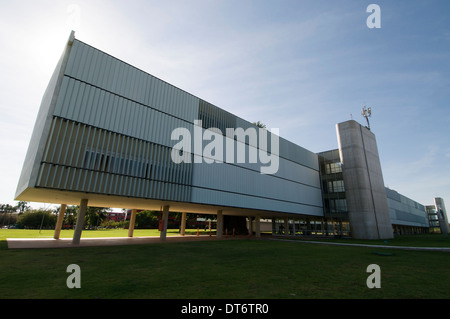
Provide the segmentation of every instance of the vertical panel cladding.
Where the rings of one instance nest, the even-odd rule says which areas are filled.
[[[260,174],[261,163],[253,164],[247,162],[228,164],[224,163],[208,164],[195,164],[192,183],[194,192],[192,196],[192,201],[207,204],[220,205],[224,199],[242,194],[246,201],[242,201],[236,206],[264,209],[268,208],[255,203],[270,202],[274,205],[281,205],[287,207],[310,207],[314,214],[322,211],[322,198],[321,194],[318,161],[317,155],[294,144],[280,138],[279,153],[280,168],[273,176]],[[216,127],[225,135],[227,128],[241,128],[246,133],[251,135],[252,131],[246,132],[248,128],[256,128],[256,126],[233,115],[203,100],[199,100],[198,118],[203,121],[201,126],[205,129]],[[256,140],[247,137],[243,142],[235,141],[235,157],[237,144],[245,143],[246,152],[253,147],[258,153],[259,141],[257,129]],[[270,132],[267,132],[267,149],[263,147],[266,151],[272,152]],[[226,148],[225,137],[222,145]]]
[[[224,163],[219,163],[209,164],[203,163],[201,164],[195,164],[192,185],[196,187],[216,190],[225,193],[244,194],[250,197],[264,198],[279,201],[303,204],[311,206],[322,207],[322,199],[320,187],[316,185],[316,178],[312,179],[310,184],[300,183],[271,175],[261,174],[257,171],[252,170]],[[245,203],[241,203],[242,207],[247,207]],[[208,203],[212,205],[218,203]]]
[[[69,58],[69,64],[65,74],[70,77],[119,95],[125,98],[172,115],[179,118],[192,122],[196,117],[198,110],[198,98],[175,87],[117,59],[85,44],[75,39],[73,46],[74,48]],[[178,99],[182,99],[184,103],[178,103]]]
[[[155,99],[154,104],[150,105],[153,107],[159,110],[161,110],[162,101],[163,83],[162,81],[155,81],[154,84],[156,85],[155,90]]]
[[[395,191],[388,188],[385,188],[387,196],[390,213],[393,224],[399,224],[415,226],[428,227],[428,220],[426,210],[424,206],[418,203],[413,200],[402,195]]]
[[[198,106],[198,113],[197,118],[202,121],[202,127],[206,129],[211,128],[218,128],[224,136],[226,133],[226,128],[236,128],[236,117],[230,113],[215,106],[203,100],[199,99]]]
[[[73,92],[70,97],[66,102],[65,100],[63,106],[64,111],[61,115],[61,116],[69,118],[73,118],[77,116],[78,116],[79,108],[75,107],[77,100],[81,95],[82,97],[82,92],[79,92],[84,88],[80,85],[83,83],[77,81],[69,80],[70,84],[67,89],[68,91],[73,90],[72,93]],[[57,115],[56,111],[54,114]]]
[[[176,165],[171,158],[171,148],[128,136],[79,123],[65,119],[54,117],[39,172],[37,187],[49,188],[135,197],[141,197],[148,198],[150,193],[159,196],[154,198],[181,201],[190,198],[190,186],[192,171],[191,164]],[[178,177],[183,174],[189,177],[182,180]]]
[[[172,146],[170,135],[175,128],[182,127],[192,128],[192,123],[179,118],[173,117],[166,113],[157,111],[144,105],[135,102],[99,89],[87,84],[71,79],[65,79],[65,86],[64,98],[59,99],[54,115],[101,128],[117,132],[168,146]]]

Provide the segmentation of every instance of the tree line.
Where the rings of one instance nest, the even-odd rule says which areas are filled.
[[[50,209],[32,209],[28,202],[20,202],[15,206],[4,204],[0,204],[0,227],[28,229],[54,229],[56,225],[60,209],[60,206]],[[128,228],[129,224],[129,219],[125,218],[121,221],[115,221],[108,218],[108,213],[112,209],[104,207],[88,207],[86,213],[84,223],[86,229],[111,228]],[[161,215],[160,211],[143,210],[136,213],[135,229],[154,229],[158,228]],[[79,210],[79,206],[73,205],[67,205],[62,225],[63,229],[72,229],[75,227]],[[180,228],[182,213],[170,212],[169,217],[168,228]],[[191,228],[204,227],[209,222],[197,222],[197,214],[187,214],[187,228]],[[201,215],[208,220],[215,219],[215,215]],[[125,209],[122,213],[126,213]]]
[[[32,209],[28,202],[20,202],[15,206],[8,204],[0,204],[0,226],[10,228],[45,229],[51,229],[55,228],[60,208],[46,209],[41,208],[37,209]],[[111,209],[102,207],[88,207],[85,218],[85,224],[87,228],[95,228],[100,226],[107,218],[107,212]],[[73,206],[67,205],[62,227],[69,228],[73,228],[76,223],[79,206]]]

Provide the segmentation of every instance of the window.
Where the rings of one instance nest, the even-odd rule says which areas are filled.
[[[341,163],[329,163],[325,165],[325,173],[328,174],[338,173],[342,172],[342,170]]]
[[[331,208],[332,212],[346,212],[347,210],[347,204],[345,199],[338,199],[334,200],[331,200]]]
[[[106,154],[101,153],[97,151],[86,149],[82,167],[86,169],[104,172],[124,175],[143,178],[148,178],[147,175],[149,171],[149,163],[142,161],[127,158],[119,154],[112,153]]]
[[[328,181],[328,192],[330,193],[343,192],[345,191],[344,187],[344,183],[343,180],[337,180],[335,181]]]

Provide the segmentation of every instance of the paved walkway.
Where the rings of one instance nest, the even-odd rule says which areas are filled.
[[[265,238],[269,240],[283,241],[299,243],[314,244],[334,245],[347,246],[351,246],[366,247],[375,248],[400,249],[405,250],[428,251],[437,251],[450,252],[450,248],[446,247],[417,247],[401,246],[381,245],[359,244],[344,243],[334,242],[326,242],[306,240],[285,239],[279,238]]]
[[[51,248],[70,248],[94,246],[112,246],[125,245],[144,244],[172,242],[219,240],[218,237],[206,235],[197,236],[193,235],[187,235],[185,236],[167,236],[165,241],[162,241],[159,236],[149,237],[113,237],[91,238],[81,238],[79,246],[72,244],[72,238],[62,238],[58,239],[50,238],[7,238],[7,242],[8,248],[13,249]],[[238,236],[225,238],[225,235],[222,239],[233,239],[244,238]]]

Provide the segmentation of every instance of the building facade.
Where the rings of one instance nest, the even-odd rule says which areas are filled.
[[[430,225],[425,206],[397,192],[397,191],[386,188],[389,210],[394,234],[402,235],[405,234],[414,234],[429,233],[430,229]]]
[[[322,184],[324,207],[324,218],[327,220],[333,220],[335,224],[342,225],[342,235],[357,238],[370,239],[368,235],[368,229],[358,232],[362,235],[355,235],[355,228],[359,224],[352,223],[350,219],[350,213],[355,214],[361,213],[353,207],[348,207],[347,202],[348,191],[344,181],[344,177],[347,173],[341,161],[339,149],[319,153],[320,168]],[[401,194],[384,186],[385,191],[390,222],[388,226],[391,230],[393,235],[429,233],[432,225],[429,221],[425,206]],[[376,227],[371,236],[377,238],[377,231]],[[437,221],[437,216],[436,214],[431,217]],[[359,198],[358,201],[362,202],[367,199]],[[361,176],[355,179],[360,183]],[[346,176],[347,180],[353,177]]]
[[[266,130],[257,129],[255,125],[86,44],[76,39],[72,33],[43,97],[15,197],[22,200],[87,206],[116,207],[202,213],[225,215],[264,216],[297,214],[320,217],[323,211],[317,155]],[[263,169],[276,162],[276,170],[265,174]],[[184,147],[174,150],[182,141]],[[214,157],[221,153],[224,157]]]
[[[354,237],[367,239],[392,238],[392,224],[390,219],[389,210],[382,172],[375,135],[366,127],[364,127],[355,121],[351,120],[336,125],[339,149],[343,172],[343,177],[349,214],[349,219],[352,226],[352,233]]]
[[[430,232],[437,233],[448,234],[450,229],[450,224],[449,226],[444,200],[437,196],[434,200],[434,205],[427,205],[426,208],[427,213],[430,227]]]
[[[169,211],[183,212],[182,229],[185,224],[185,213],[217,214],[217,237],[223,234],[223,215],[248,216],[250,228],[260,235],[260,218],[271,220],[273,233],[287,235],[341,235],[359,238],[393,238],[393,223],[406,226],[425,227],[420,211],[424,206],[411,205],[411,210],[400,207],[403,199],[400,195],[385,189],[374,134],[354,121],[339,123],[337,127],[339,149],[316,154],[278,136],[277,132],[259,128],[255,125],[76,39],[72,32],[42,100],[16,192],[16,200],[62,204],[57,229],[60,225],[66,204],[81,206],[73,243],[79,243],[83,226],[83,218],[87,206],[128,208],[132,210],[129,235],[131,237],[137,210],[160,210],[162,214],[161,238],[165,239]]]
[[[345,236],[351,236],[351,232],[349,218],[349,212],[347,204],[346,190],[344,184],[343,169],[340,157],[339,149],[332,150],[318,153],[323,200],[324,214],[324,220],[327,230],[332,230],[334,235]]]

